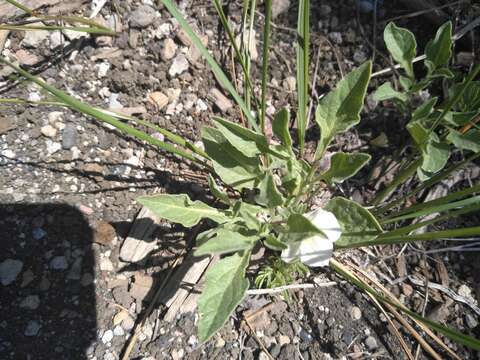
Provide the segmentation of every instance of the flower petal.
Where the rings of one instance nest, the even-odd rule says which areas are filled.
[[[328,265],[333,253],[333,244],[330,240],[320,236],[314,236],[306,239],[288,244],[288,248],[282,251],[282,259],[286,262],[291,262],[297,258],[306,265],[312,267],[319,267]]]
[[[328,211],[319,208],[310,212],[305,215],[314,225],[324,232],[324,233],[331,242],[335,242],[340,238],[341,234],[341,228],[339,223],[334,214]]]

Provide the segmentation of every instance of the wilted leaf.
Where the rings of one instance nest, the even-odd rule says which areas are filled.
[[[346,247],[352,244],[366,241],[374,239],[382,230],[381,226],[373,215],[366,209],[356,202],[341,197],[337,197],[330,200],[325,207],[325,210],[332,212],[335,216],[340,224],[342,230],[342,234],[339,240],[334,243],[335,248],[339,248]]]
[[[333,155],[331,159],[331,165],[328,171],[321,175],[321,178],[331,184],[336,183],[341,183],[345,180],[355,175],[371,158],[370,154],[360,153],[356,153],[350,154],[339,152]]]
[[[206,341],[225,324],[231,314],[244,297],[249,285],[249,281],[245,277],[245,270],[249,260],[250,253],[246,251],[241,255],[237,253],[233,255],[222,259],[207,271],[205,275],[205,287],[201,295],[198,300],[198,310],[200,318],[198,328],[199,339],[202,343]]]
[[[404,28],[398,27],[391,21],[386,27],[384,31],[384,40],[388,50],[396,62],[400,64],[405,70],[410,78],[414,78],[414,75],[412,61],[416,54],[416,43],[415,36],[408,30]]]
[[[409,97],[405,94],[395,90],[390,82],[388,82],[383,84],[377,89],[373,95],[373,99],[376,101],[383,101],[392,99],[396,99],[401,101],[403,102],[407,102]]]
[[[223,254],[243,250],[251,249],[255,243],[260,238],[257,236],[244,236],[237,231],[233,231],[222,228],[219,228],[214,232],[215,236],[202,243],[197,249],[194,254],[196,256],[201,256],[209,254]]]
[[[219,210],[209,206],[201,201],[193,201],[185,194],[174,195],[168,194],[160,194],[158,195],[138,197],[137,201],[143,205],[155,214],[160,217],[176,223],[179,223],[186,227],[190,227],[195,225],[203,218],[208,218],[219,223],[225,222],[231,219]]]
[[[343,132],[355,125],[360,121],[360,112],[362,108],[367,87],[370,79],[371,71],[371,62],[367,62],[358,68],[349,73],[346,77],[339,82],[336,88],[322,99],[316,109],[315,119],[321,130],[319,143],[315,155],[315,159],[319,159],[323,154],[325,150],[336,134]]]

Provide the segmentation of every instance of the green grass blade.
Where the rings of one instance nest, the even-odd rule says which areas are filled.
[[[181,14],[171,0],[162,0],[165,6],[171,14],[179,23],[181,27],[187,34],[192,42],[206,60],[216,77],[223,87],[227,90],[237,103],[246,117],[250,125],[257,131],[259,131],[259,127],[254,118],[241,97],[236,91],[234,87],[218,64],[203,45],[201,41]]]
[[[299,5],[297,27],[297,40],[296,51],[297,65],[296,69],[297,79],[297,100],[298,104],[297,119],[298,138],[300,154],[302,157],[304,150],[306,128],[308,127],[307,109],[308,103],[308,94],[309,58],[310,31],[309,26],[310,0],[300,0]]]
[[[61,30],[59,31],[68,30],[93,34],[100,35],[115,35],[115,33],[110,30],[106,30],[102,28],[84,27],[78,27],[50,25],[0,25],[0,30],[26,31],[38,30],[53,31]]]
[[[0,57],[0,63],[4,63],[15,70],[29,80],[35,83],[50,93],[61,101],[67,104],[72,108],[80,112],[91,116],[97,119],[113,126],[120,131],[138,139],[146,142],[163,149],[176,155],[200,164],[205,164],[203,161],[197,158],[190,153],[176,147],[172,145],[159,140],[118,120],[114,117],[96,109],[72,97],[66,93],[49,85],[26,71],[14,65],[2,57]]]
[[[252,36],[249,34],[252,34],[254,30],[255,14],[257,4],[256,0],[251,0],[249,19],[248,32],[249,35],[247,41],[246,48],[244,45],[244,50],[246,66],[247,71],[249,78],[251,71],[251,57],[250,50],[251,40]],[[251,102],[252,94],[255,100],[256,98],[254,92],[249,89],[245,86],[245,97],[247,104],[248,109],[251,109]],[[248,11],[245,12],[248,13]]]
[[[357,242],[340,246],[336,246],[336,249],[343,249],[354,248],[377,245],[383,245],[402,244],[420,241],[432,241],[444,238],[459,238],[475,236],[480,236],[480,227],[470,227],[468,228],[450,229],[448,230],[434,231],[421,234],[405,235],[399,235],[395,234],[391,235],[387,233],[379,235],[374,239],[361,242]]]
[[[378,216],[384,213],[393,207],[403,203],[406,199],[411,197],[417,194],[421,191],[436,184],[437,183],[447,178],[455,171],[461,168],[467,164],[471,162],[480,157],[480,152],[473,154],[464,160],[453,165],[439,173],[433,176],[433,177],[414,188],[415,189],[403,196],[402,196],[395,200],[374,210],[375,215]]]
[[[427,209],[433,206],[441,205],[449,203],[452,201],[460,199],[475,193],[480,192],[480,183],[470,188],[464,189],[442,197],[440,198],[425,202],[416,204],[397,212],[391,214],[382,220],[383,221],[417,211]]]
[[[458,332],[419,315],[403,306],[401,306],[395,302],[384,296],[380,293],[361,280],[342,265],[334,259],[331,259],[330,264],[333,270],[358,287],[367,292],[377,299],[394,307],[404,313],[428,326],[430,328],[440,333],[449,339],[475,350],[480,350],[480,340]]]
[[[268,72],[269,56],[269,52],[271,20],[272,4],[271,0],[265,0],[265,15],[263,37],[263,48],[261,82],[261,102],[260,123],[260,127],[263,134],[265,134],[266,100],[267,92]]]
[[[33,14],[34,12],[33,10],[14,0],[6,0],[7,2],[16,7],[20,9],[28,14]]]

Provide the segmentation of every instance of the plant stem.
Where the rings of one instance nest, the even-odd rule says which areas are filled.
[[[263,45],[262,72],[261,87],[261,104],[260,125],[260,129],[265,136],[266,130],[265,126],[266,108],[266,99],[267,91],[268,73],[269,51],[270,36],[271,16],[272,0],[265,0],[265,18],[264,22]]]

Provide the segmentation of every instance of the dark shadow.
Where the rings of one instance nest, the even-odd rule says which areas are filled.
[[[2,314],[0,325],[0,359],[88,359],[87,352],[96,337],[97,326],[95,289],[93,283],[95,263],[92,247],[93,241],[93,232],[84,216],[75,208],[70,205],[46,203],[34,203],[30,204],[0,204],[0,236],[2,249],[0,253],[0,310]]]

